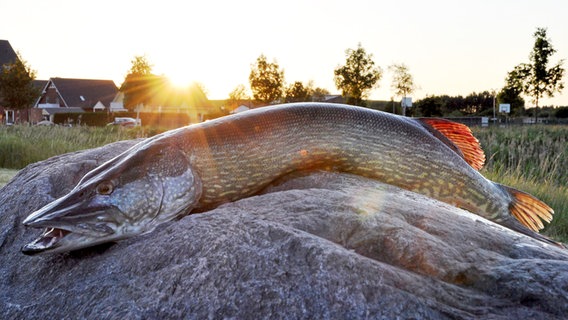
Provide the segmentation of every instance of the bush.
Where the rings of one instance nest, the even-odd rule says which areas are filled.
[[[565,119],[563,118],[568,118],[568,107],[559,107],[555,112],[555,116],[556,118],[560,118]]]
[[[114,121],[115,117],[127,117],[136,118],[136,112],[107,113],[101,112],[97,112],[95,113],[60,113],[54,115],[54,123],[61,125],[70,123],[74,125],[81,125],[102,127]],[[190,118],[188,114],[182,113],[140,113],[139,115],[143,126],[148,127],[157,127],[169,129],[177,128],[185,126],[190,123]]]

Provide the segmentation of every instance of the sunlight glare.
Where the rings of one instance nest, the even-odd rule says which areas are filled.
[[[173,72],[167,73],[165,74],[168,79],[172,85],[176,88],[181,89],[186,89],[192,85],[195,81],[196,80],[190,78],[187,74],[182,71],[178,73],[171,73]]]

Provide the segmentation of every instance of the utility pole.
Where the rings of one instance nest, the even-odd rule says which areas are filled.
[[[496,118],[496,91],[494,90],[492,90],[493,96],[493,121],[495,125],[497,119]]]

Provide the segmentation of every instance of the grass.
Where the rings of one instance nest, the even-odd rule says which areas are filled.
[[[479,139],[487,157],[486,167],[481,171],[487,178],[532,194],[550,205],[556,212],[553,222],[545,229],[544,233],[563,242],[568,242],[568,126],[510,126],[506,127],[473,128],[474,133]],[[0,126],[0,168],[20,169],[31,163],[64,153],[96,147],[120,140],[151,136],[164,130],[154,129],[107,127],[102,128],[86,127],[34,127],[18,126],[4,127]],[[0,169],[0,186],[6,183],[17,171]]]
[[[6,184],[17,174],[18,170],[8,169],[4,169],[0,168],[0,188],[4,186]]]
[[[494,172],[502,176],[518,176],[528,180],[533,180],[552,185],[566,185],[568,181],[568,136],[568,126],[516,126],[503,128],[499,127],[483,128],[474,128],[474,134],[479,139],[487,157],[486,167],[488,171]]]
[[[486,154],[488,160],[482,172],[487,178],[493,181],[510,186],[529,193],[542,200],[555,210],[555,215],[552,223],[545,228],[544,233],[562,242],[568,242],[568,126],[512,126],[506,127],[474,128],[474,133],[479,140]]]
[[[101,146],[112,142],[144,136],[144,131],[139,128],[128,129],[119,127],[76,127],[72,128],[64,127],[38,127],[16,126],[0,126],[0,168],[20,169],[29,164],[60,154]]]

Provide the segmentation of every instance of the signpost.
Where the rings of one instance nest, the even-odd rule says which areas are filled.
[[[410,97],[403,97],[401,101],[402,111],[402,115],[405,116],[405,112],[407,107],[412,107],[412,98]]]
[[[510,112],[510,104],[499,104],[499,112],[507,114],[505,118],[506,123],[508,123],[508,116],[507,116]]]
[[[499,112],[502,113],[508,113],[506,114],[510,113],[510,104],[499,104]]]

